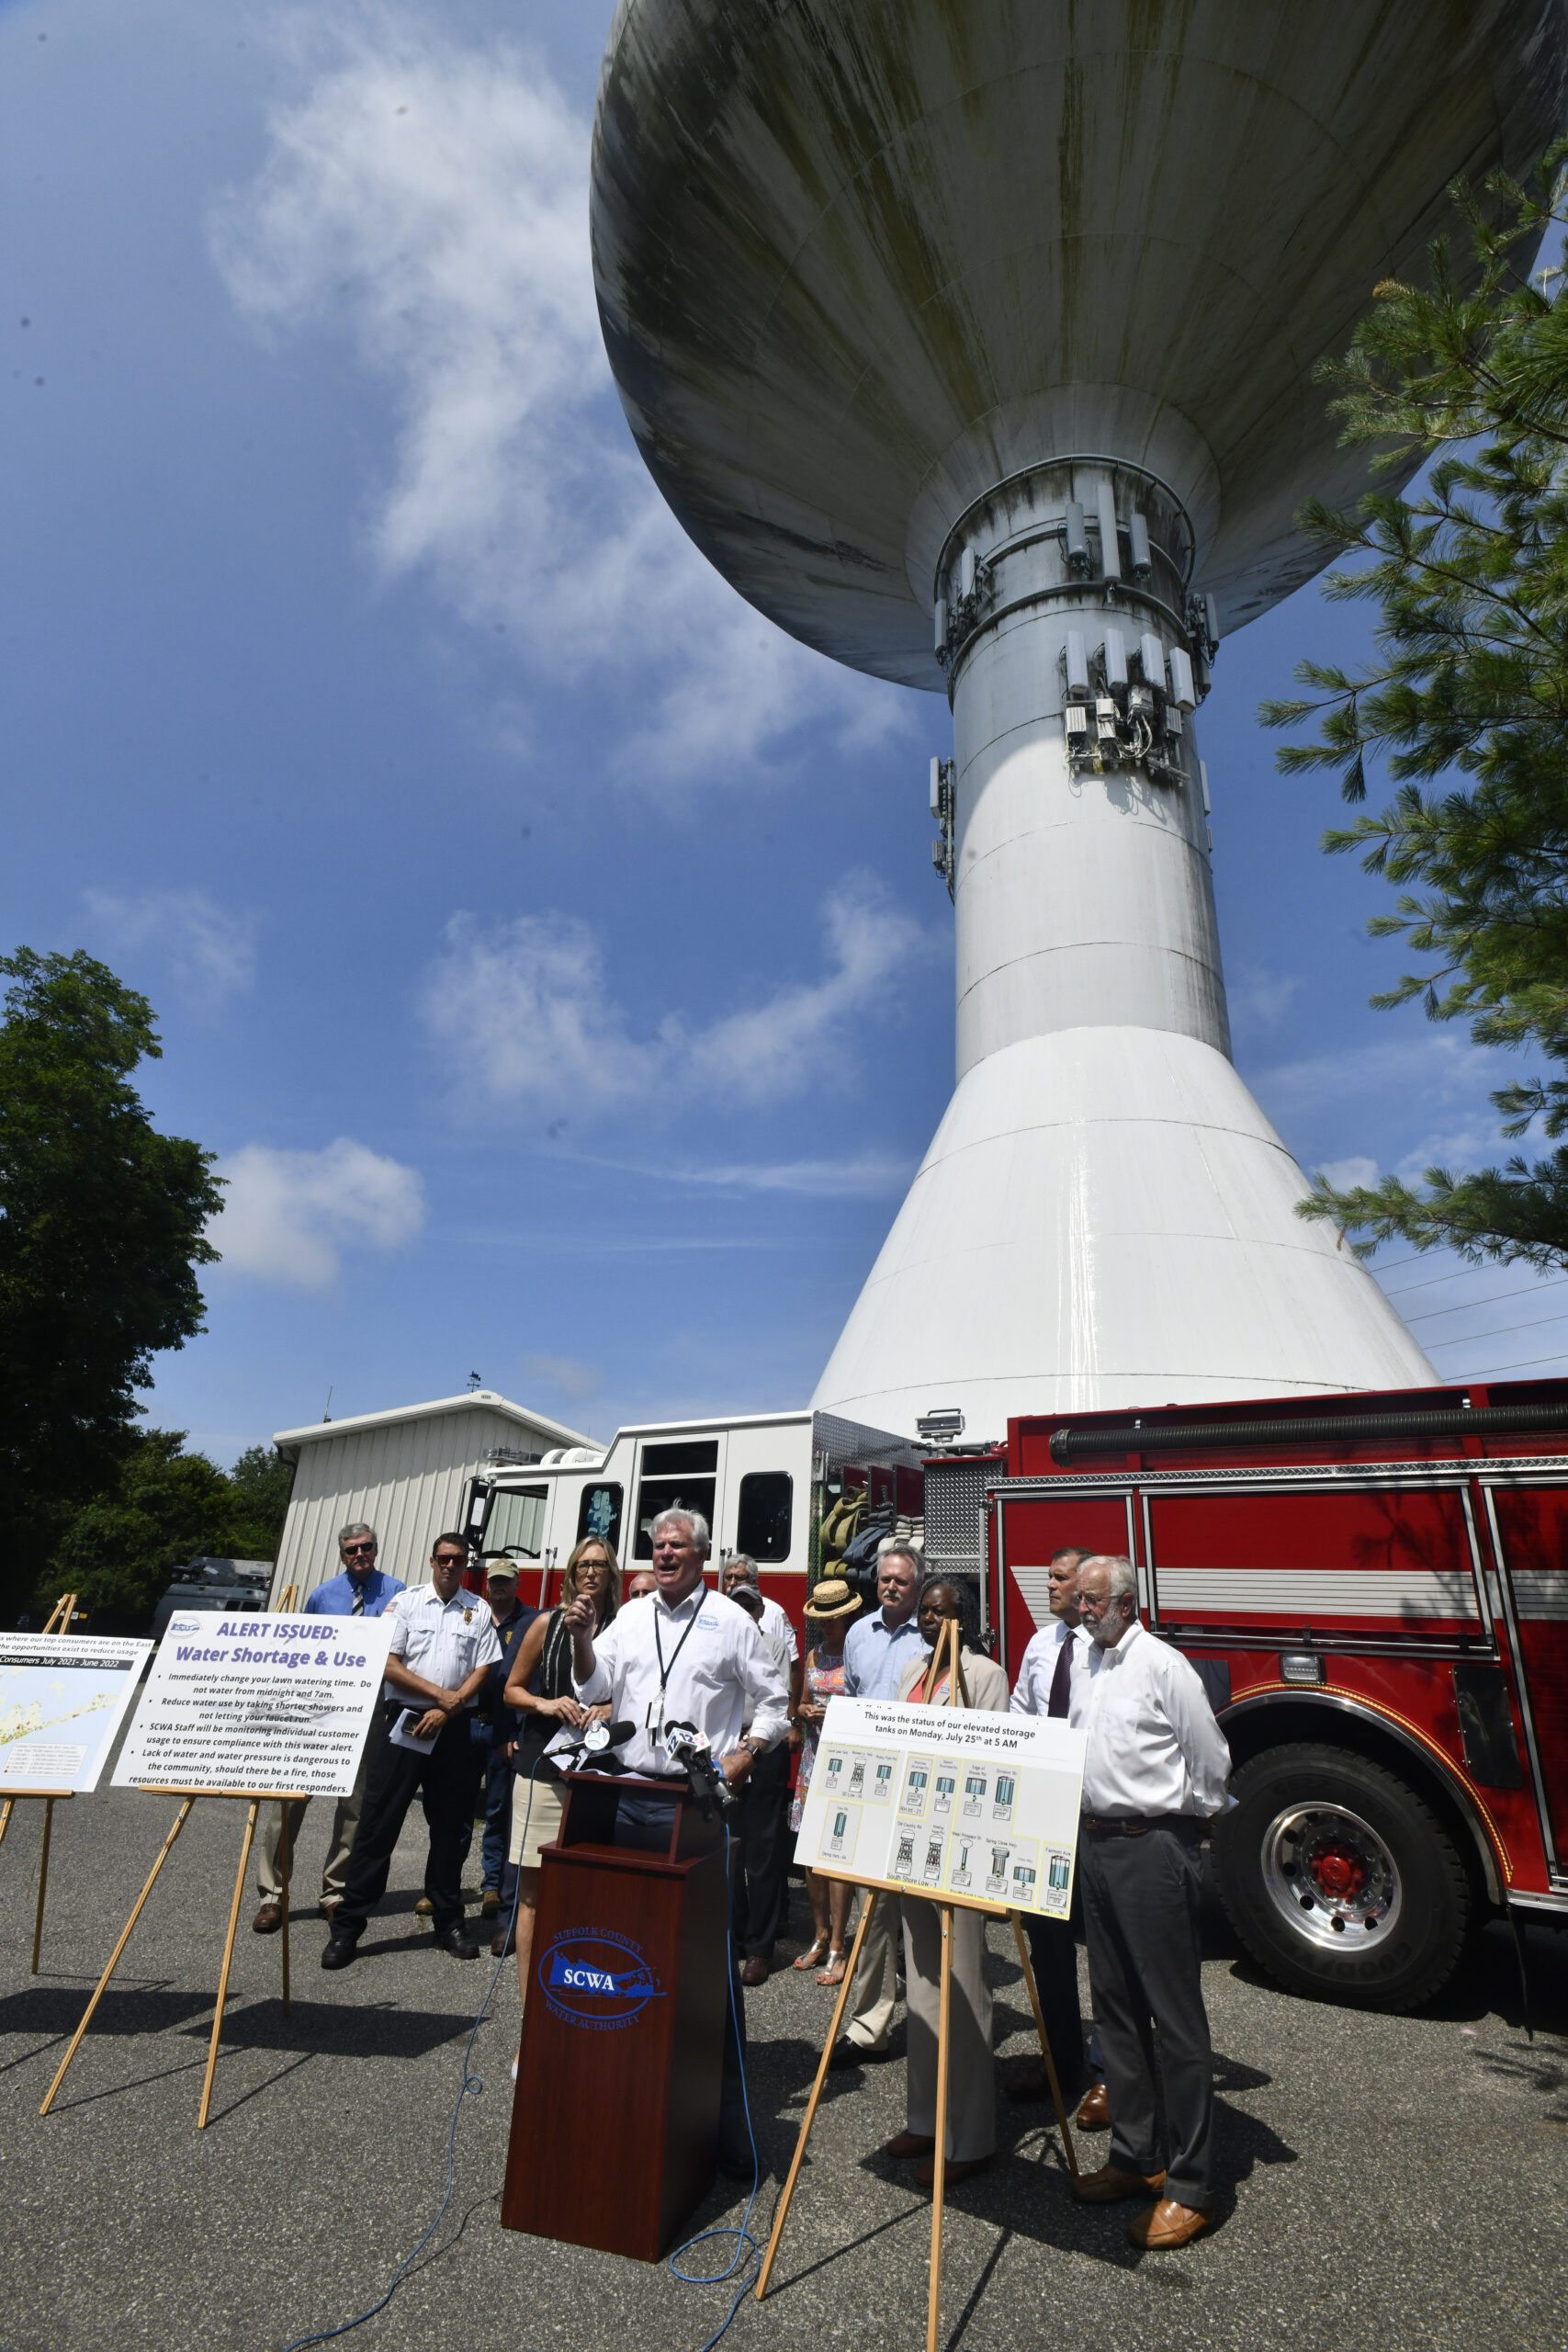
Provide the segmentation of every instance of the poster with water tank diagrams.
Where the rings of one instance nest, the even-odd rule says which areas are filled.
[[[796,1846],[796,1860],[828,1874],[955,1904],[1067,1917],[1071,1905],[1085,1737],[1062,1720],[834,1697],[827,1710]]]

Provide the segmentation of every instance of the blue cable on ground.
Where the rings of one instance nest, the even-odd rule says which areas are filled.
[[[474,2043],[504,1967],[513,1939],[521,1890],[521,1873],[519,1870],[502,1952],[471,2028],[464,2053],[461,2083],[452,2115],[448,2139],[446,2189],[436,2214],[419,2240],[398,2265],[384,2292],[375,2302],[340,2325],[317,2331],[292,2340],[283,2352],[306,2352],[306,2347],[325,2343],[350,2333],[378,2314],[389,2303],[409,2267],[434,2236],[445,2217],[455,2186],[455,2152],[457,2132],[466,2097],[481,2095],[483,2077],[471,2072],[469,2064]],[[536,1772],[543,1751],[530,1771],[523,1833],[525,1841]]]
[[[760,2187],[760,2169],[746,2081],[744,2048],[736,2014],[736,1976],[733,1948],[733,1911],[727,1914],[729,2025],[734,2035],[752,2165],[751,2186],[741,2224],[716,2226],[697,2233],[673,2250],[667,2260],[671,2276],[683,2283],[707,2285],[722,2283],[735,2276],[750,2252],[750,2260],[725,2320],[699,2351],[712,2352],[732,2324],[742,2301],[760,2275],[761,2248],[748,2226]],[[710,2274],[693,2273],[679,2267],[681,2258],[709,2239],[732,2237],[737,2241],[734,2257],[723,2270]],[[730,1831],[725,1822],[727,1889],[729,1883]]]

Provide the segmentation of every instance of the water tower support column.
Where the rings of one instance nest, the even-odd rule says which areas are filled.
[[[1233,1067],[1193,718],[1214,649],[1206,603],[1191,592],[1192,532],[1177,492],[1141,468],[1089,456],[1060,458],[1015,476],[970,507],[947,535],[934,584],[936,641],[949,675],[955,756],[942,795],[945,869],[955,904],[957,1091],[817,1390],[816,1403],[897,1427],[958,1390],[973,1425],[998,1434],[1010,1413],[1429,1382],[1428,1363],[1369,1276],[1325,1229],[1293,1216],[1305,1181]]]

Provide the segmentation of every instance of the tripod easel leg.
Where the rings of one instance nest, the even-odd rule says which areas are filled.
[[[282,2009],[285,2017],[288,2017],[290,2005],[289,1944],[290,1915],[289,1911],[291,1842],[288,1802],[280,1802],[280,1874]]]
[[[766,2293],[771,2273],[804,2157],[844,2012],[851,1993],[864,1937],[878,1897],[876,1892],[869,1888],[833,2010],[826,2040],[786,2180],[779,2202],[755,2289],[756,2300],[761,2301]]]
[[[211,2092],[220,2040],[228,1983],[241,1908],[243,1899],[249,1859],[259,1810],[258,1801],[253,1799],[249,1806],[231,1910],[197,2129],[205,2129],[208,2120]]]
[[[1015,1910],[1010,1915],[1024,1978],[1035,2022],[1047,2077],[1071,2177],[1076,2181],[1079,2177],[1079,2167],[1045,2026],[1037,1987],[1019,1912]]]
[[[13,1815],[16,1800],[8,1797],[0,1807],[0,1842],[3,1842]]]
[[[941,2259],[945,2180],[953,1915],[951,1905],[940,1905],[942,1943],[931,2230],[928,2297],[927,2352],[939,2352]]]
[[[30,1973],[38,1974],[47,1886],[54,1798],[51,1795],[46,1801],[46,1810],[41,1840],[39,1888]]]
[[[193,1796],[186,1797],[89,2002],[88,2006],[39,2110],[40,2117],[48,2114],[67,2070],[84,2037],[163,1866],[196,1801]]]

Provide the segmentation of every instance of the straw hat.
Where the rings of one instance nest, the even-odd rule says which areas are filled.
[[[833,1620],[851,1616],[863,1607],[862,1599],[843,1578],[829,1578],[819,1581],[805,1603],[804,1615],[812,1620]]]

